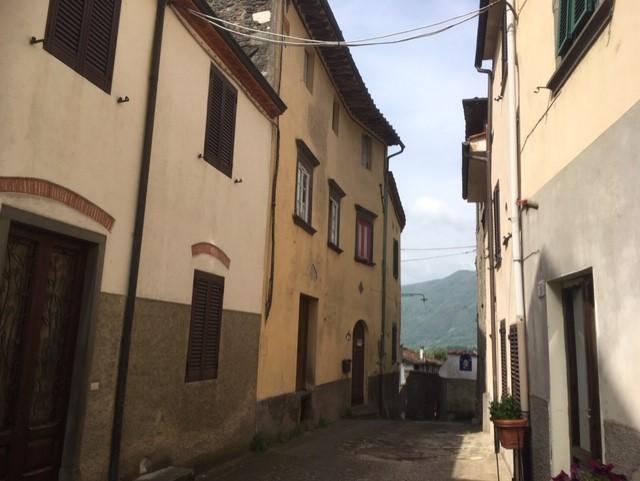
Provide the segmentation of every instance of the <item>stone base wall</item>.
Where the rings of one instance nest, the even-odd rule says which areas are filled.
[[[124,479],[137,474],[140,461],[145,457],[150,459],[153,467],[161,467],[168,464],[189,466],[199,470],[248,450],[255,431],[255,411],[258,353],[261,317],[257,314],[223,310],[218,375],[216,379],[185,383],[186,360],[190,322],[190,306],[186,305],[142,299],[137,299],[133,330],[124,419],[121,462],[121,474]]]
[[[626,426],[610,421],[604,420],[604,444],[605,458],[607,463],[615,464],[615,472],[621,473],[626,475],[630,481],[640,481],[640,432]]]
[[[257,430],[271,436],[281,433],[287,433],[297,428],[301,422],[307,422],[317,426],[321,419],[328,421],[335,421],[344,415],[349,406],[351,381],[347,378],[313,387],[312,391],[304,392],[289,393],[257,401]]]
[[[399,372],[386,373],[382,377],[382,392],[383,400],[380,404],[380,376],[376,375],[368,377],[368,404],[374,406],[382,406],[381,415],[386,418],[398,419],[404,416],[405,406],[405,402],[403,396],[399,390]]]
[[[550,469],[551,462],[550,455],[551,451],[550,444],[550,430],[548,404],[545,400],[535,396],[531,395],[529,397],[531,449],[530,455],[533,479],[535,481],[548,481],[552,474],[555,475],[559,473],[550,473]]]
[[[476,411],[476,381],[472,380],[458,379],[443,379],[442,384],[443,392],[441,410],[441,419],[446,420],[470,420],[474,418]]]

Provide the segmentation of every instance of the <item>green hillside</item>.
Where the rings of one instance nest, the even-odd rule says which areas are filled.
[[[457,271],[449,276],[441,279],[402,286],[402,293],[422,293],[428,298],[427,302],[423,303],[420,297],[402,297],[402,321],[401,342],[408,347],[464,347],[475,348],[477,343],[476,332],[476,275],[474,271]]]

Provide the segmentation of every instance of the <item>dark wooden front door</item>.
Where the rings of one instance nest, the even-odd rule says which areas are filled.
[[[68,238],[12,225],[8,240],[0,289],[0,481],[57,481],[61,461],[66,416],[87,253],[86,245]]]
[[[308,297],[300,295],[299,312],[298,338],[297,355],[296,380],[296,391],[303,391],[307,389],[306,382],[307,359],[308,345],[309,306],[310,301]]]
[[[365,349],[365,330],[363,321],[358,321],[354,327],[352,340],[353,344],[352,351],[352,379],[351,402],[353,406],[364,404],[364,371]]]
[[[592,278],[590,276],[568,283],[563,290],[563,305],[565,325],[565,336],[567,359],[568,391],[570,422],[571,452],[574,461],[586,463],[592,458],[601,459],[602,447],[600,424],[599,386],[593,284]]]

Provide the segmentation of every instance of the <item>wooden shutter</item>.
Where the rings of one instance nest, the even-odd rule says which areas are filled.
[[[507,361],[506,338],[506,331],[505,320],[500,320],[500,346],[501,368],[501,396],[503,397],[508,394],[507,371]]]
[[[110,93],[117,36],[121,0],[51,0],[47,23],[44,46],[46,50],[85,77],[100,88]]]
[[[567,51],[570,44],[570,13],[572,0],[559,0],[559,5],[557,29],[557,55],[562,56]]]
[[[398,240],[394,239],[393,242],[393,275],[395,279],[398,279],[399,273],[399,245]]]
[[[86,35],[86,44],[83,62],[84,73],[87,78],[105,90],[110,91],[114,62],[120,4],[120,0],[92,0]]]
[[[220,342],[222,309],[224,289],[224,278],[199,271],[195,271],[192,297],[191,320],[187,358],[186,382],[217,378],[218,371],[219,349]]]
[[[205,160],[228,176],[232,175],[237,99],[237,91],[212,64],[210,72],[210,78],[207,109],[207,119],[205,137],[204,156]]]
[[[594,9],[594,0],[570,0],[569,2],[571,6],[570,19],[570,27],[572,39],[577,36]]]
[[[520,404],[520,378],[519,357],[518,336],[517,325],[511,325],[509,329],[510,357],[511,383],[511,394]]]
[[[397,362],[398,340],[398,328],[396,324],[394,323],[392,327],[392,346],[391,359],[392,363],[393,363]]]

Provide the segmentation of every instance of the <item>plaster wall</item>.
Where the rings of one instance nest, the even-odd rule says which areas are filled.
[[[534,94],[535,87],[546,84],[556,68],[554,1],[528,2],[517,0],[518,8],[523,8],[519,16],[517,39],[520,103],[520,129],[522,156],[522,198],[529,198],[622,116],[626,111],[640,99],[640,67],[635,61],[640,35],[637,27],[640,16],[640,3],[633,1],[616,1],[613,10],[613,17],[555,97],[546,89]]]
[[[252,102],[231,76],[225,76],[238,90],[232,178],[227,176],[197,155],[203,152],[210,70],[212,62],[224,73],[224,66],[212,58],[183,25],[171,9],[166,14],[155,129],[139,287],[139,297],[191,304],[194,268],[225,277],[224,309],[257,313],[262,313],[263,286],[270,187],[272,123]],[[201,254],[192,257],[191,246],[200,242],[212,243],[226,253],[230,260],[229,268],[216,258]]]
[[[24,194],[0,194],[0,202],[58,220],[80,226],[107,236],[101,291],[123,294],[126,288],[142,143],[155,4],[152,0],[124,1],[121,9],[111,94],[107,94],[42,48],[42,44],[30,45],[29,37],[43,38],[45,29],[49,0],[35,0],[28,2],[1,2],[0,17],[4,20],[0,32],[0,161],[1,176],[34,177],[56,183],[90,200],[116,219],[111,232],[68,207],[51,200]],[[127,95],[132,101],[118,105],[117,97]]]
[[[308,90],[303,79],[304,49],[288,47],[283,49],[281,96],[289,108],[281,117],[280,167],[276,199],[275,285],[271,311],[262,329],[258,389],[258,398],[263,399],[295,391],[295,383],[299,298],[302,293],[318,300],[314,335],[316,342],[313,379],[316,386],[343,378],[340,361],[352,358],[352,330],[358,319],[366,322],[365,357],[365,378],[379,372],[377,343],[380,335],[382,230],[383,219],[379,185],[383,182],[385,146],[373,138],[372,169],[368,170],[361,165],[361,135],[367,132],[350,117],[341,102],[339,130],[337,134],[331,128],[332,105],[337,94],[316,51],[313,90]],[[297,158],[296,139],[303,139],[320,163],[314,170],[311,226],[317,231],[313,236],[293,222]],[[374,267],[354,261],[356,203],[379,215],[374,222],[373,249]],[[341,201],[340,240],[341,254],[327,247],[328,209],[328,181],[334,179],[347,194]],[[290,5],[286,13],[291,35],[307,37],[307,33],[294,7]],[[390,336],[392,317],[388,316],[387,327]]]

